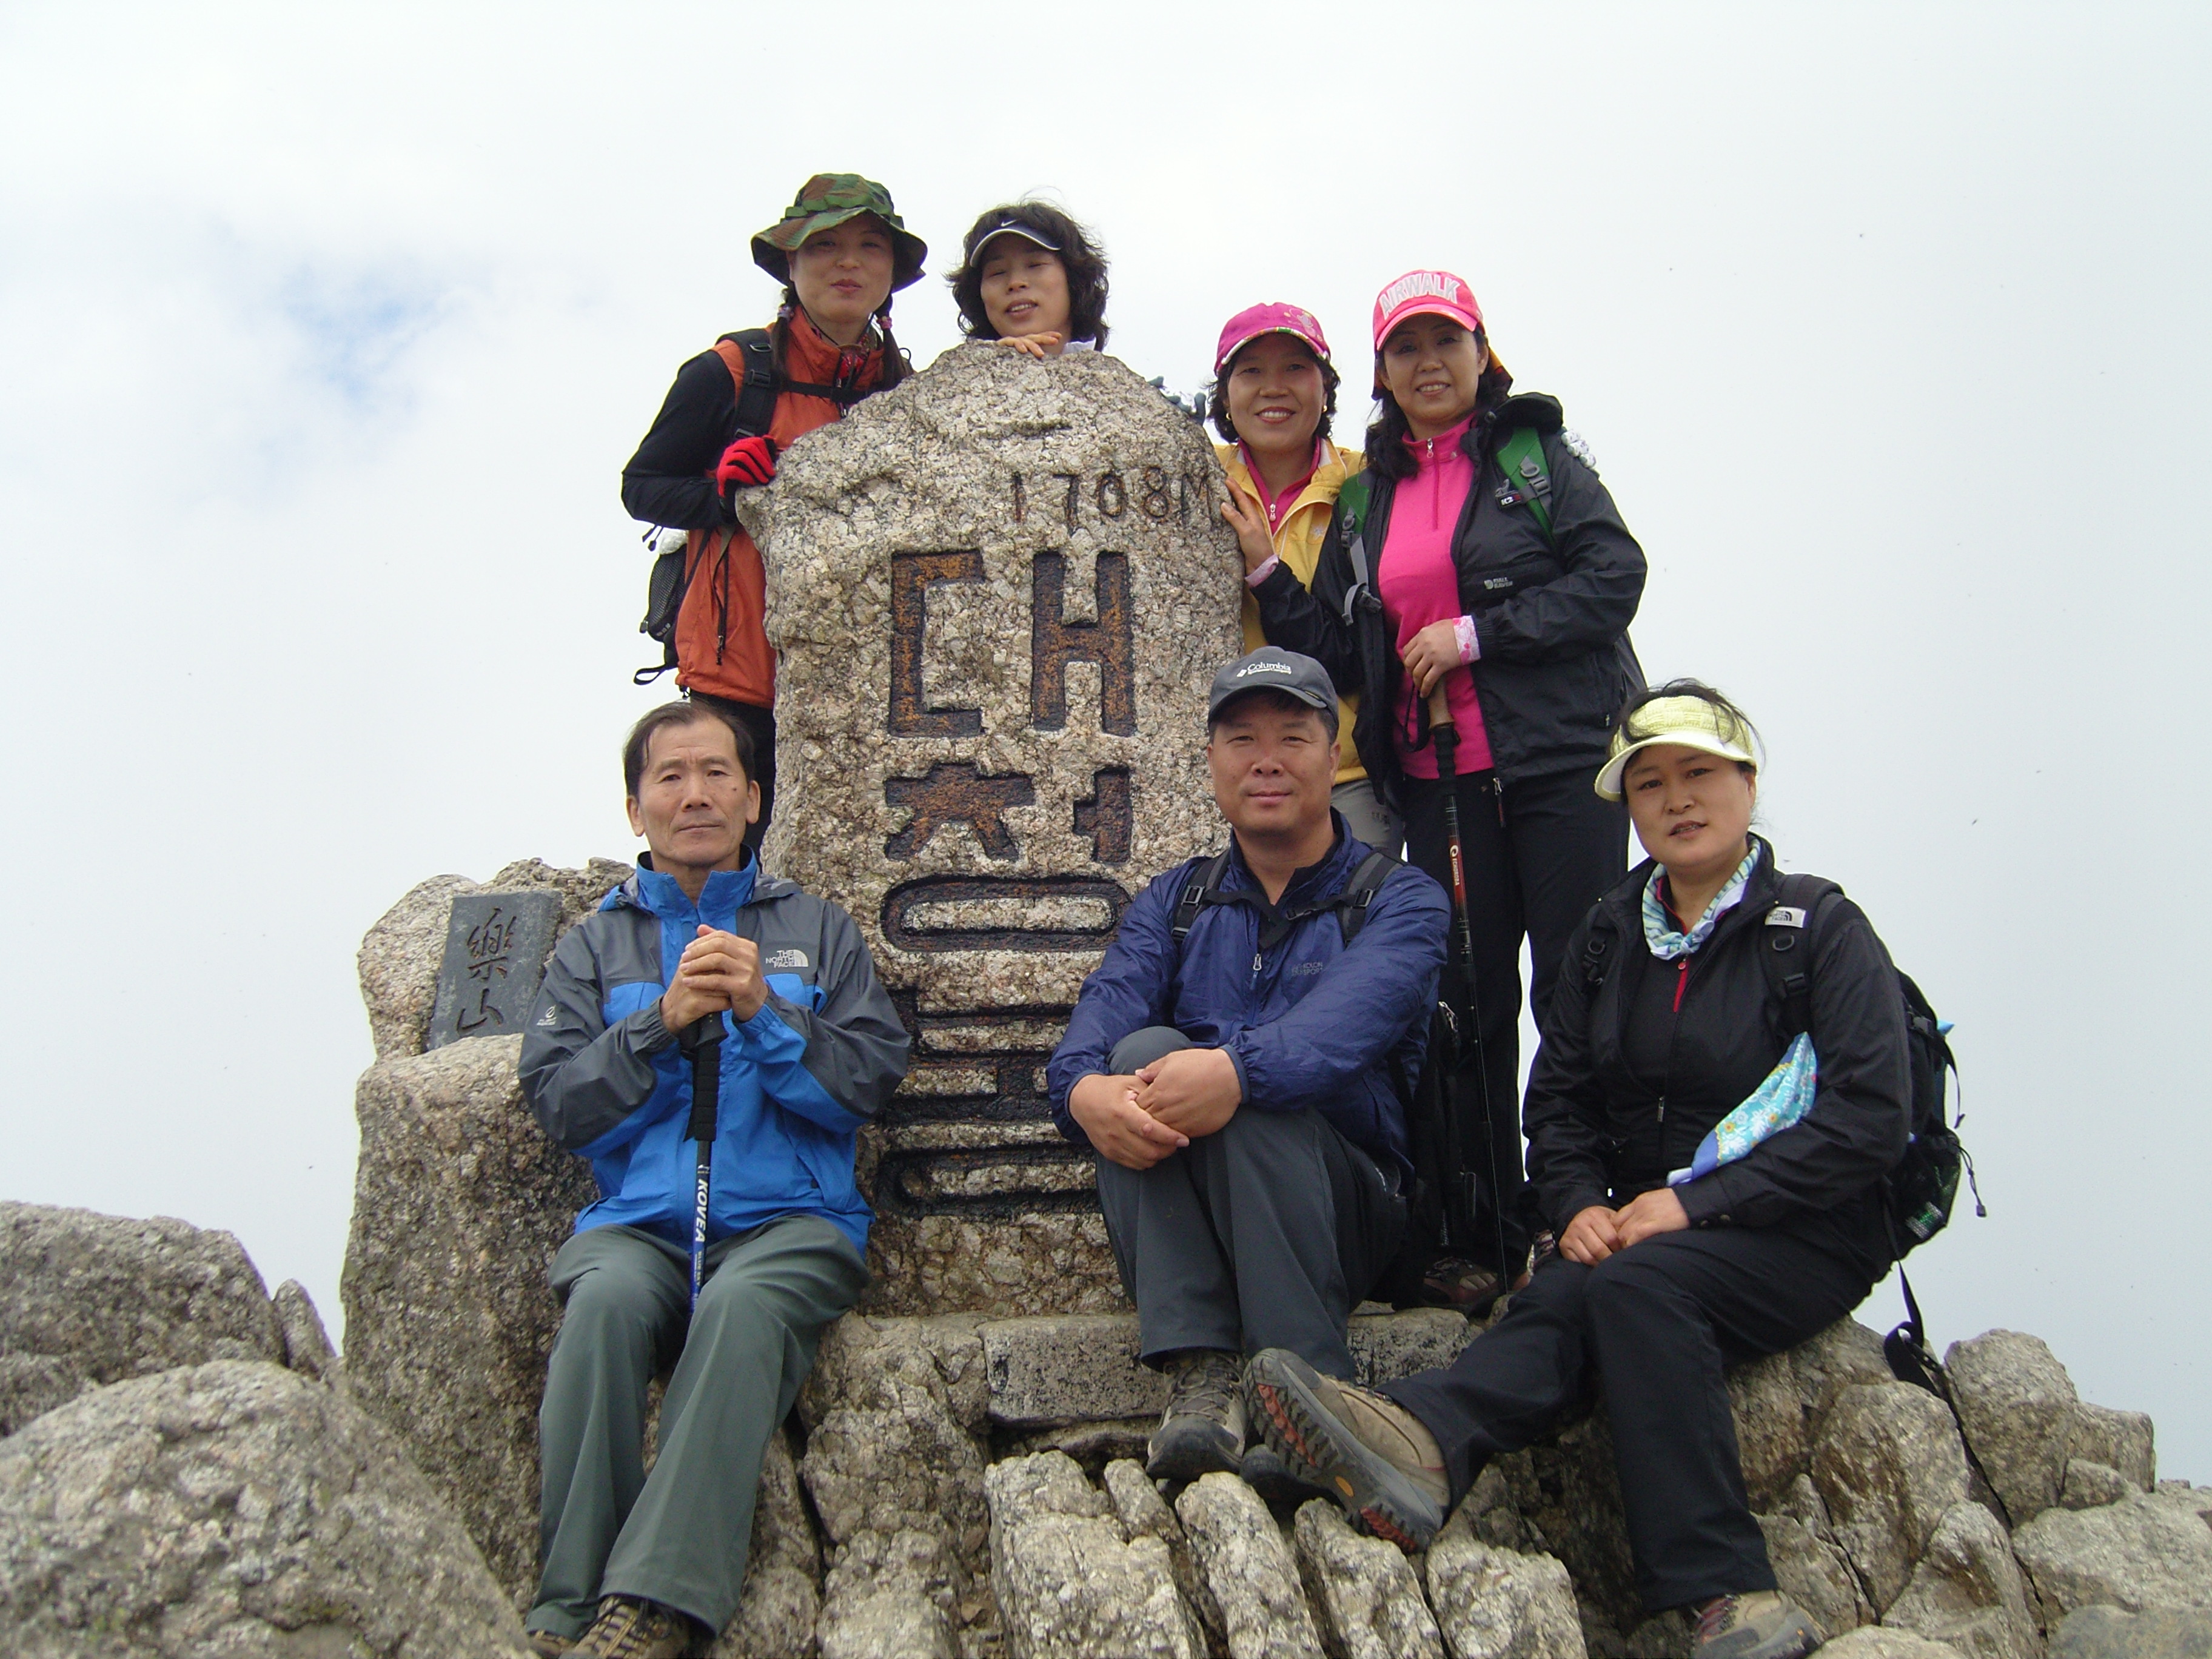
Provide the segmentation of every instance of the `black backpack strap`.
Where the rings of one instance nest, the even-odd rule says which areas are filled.
[[[1229,863],[1230,853],[1225,849],[1194,868],[1178,900],[1171,926],[1171,933],[1178,957],[1184,942],[1200,910],[1217,891]]]
[[[1401,861],[1381,851],[1373,849],[1354,873],[1351,881],[1333,904],[1337,910],[1343,944],[1348,947],[1364,927],[1372,899]]]
[[[1810,1030],[1814,919],[1829,896],[1842,895],[1841,885],[1823,878],[1800,873],[1778,875],[1778,896],[1765,921],[1765,947],[1759,952],[1772,994],[1782,1007],[1784,1030],[1793,1036]]]
[[[724,335],[720,339],[738,345],[742,354],[744,370],[738,388],[735,432],[738,436],[763,435],[771,430],[780,386],[775,371],[773,344],[769,330],[750,329]]]
[[[868,396],[870,392],[851,387],[838,387],[787,380],[782,385],[782,390],[796,394],[819,398],[836,403],[842,410],[849,408]]]

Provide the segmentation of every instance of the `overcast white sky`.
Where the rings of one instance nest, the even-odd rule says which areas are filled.
[[[2209,12],[2189,6],[1193,6],[1068,8],[0,3],[0,855],[19,873],[3,938],[0,1195],[233,1229],[270,1281],[301,1277],[334,1325],[355,1149],[351,1085],[370,1055],[352,964],[362,931],[421,877],[628,852],[615,749],[654,693],[630,687],[645,566],[617,478],[679,361],[773,304],[744,246],[814,169],[859,169],[887,181],[941,273],[975,212],[1042,190],[1095,224],[1114,258],[1113,349],[1142,373],[1195,386],[1224,316],[1261,298],[1315,308],[1358,385],[1372,291],[1408,265],[1443,264],[1474,283],[1521,386],[1561,397],[1652,563],[1637,641],[1650,674],[1699,673],[1739,697],[1770,739],[1763,805],[1785,862],[1842,880],[1957,1030],[1989,1220],[1965,1219],[1915,1262],[1939,1340],[2004,1325],[2045,1335],[2091,1399],[2157,1414],[2164,1473],[2212,1481],[2205,1216],[2203,805],[2207,311]],[[899,301],[898,331],[922,363],[954,338],[951,301],[933,276]]]

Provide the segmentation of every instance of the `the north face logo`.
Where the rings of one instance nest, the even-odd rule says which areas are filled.
[[[803,951],[796,949],[785,949],[770,953],[763,958],[763,968],[769,969],[805,969],[809,966],[809,959]]]

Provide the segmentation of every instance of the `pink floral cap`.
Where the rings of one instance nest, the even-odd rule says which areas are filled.
[[[1217,380],[1237,352],[1255,338],[1271,333],[1286,333],[1305,343],[1324,362],[1330,358],[1329,349],[1319,321],[1304,308],[1280,302],[1269,302],[1249,307],[1231,318],[1220,334],[1213,370]]]

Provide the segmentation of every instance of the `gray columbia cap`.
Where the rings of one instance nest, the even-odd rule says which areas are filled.
[[[1208,724],[1213,723],[1228,703],[1246,694],[1264,690],[1279,691],[1325,714],[1333,726],[1340,699],[1328,673],[1318,661],[1308,656],[1267,645],[1221,668],[1213,678],[1207,706]]]

